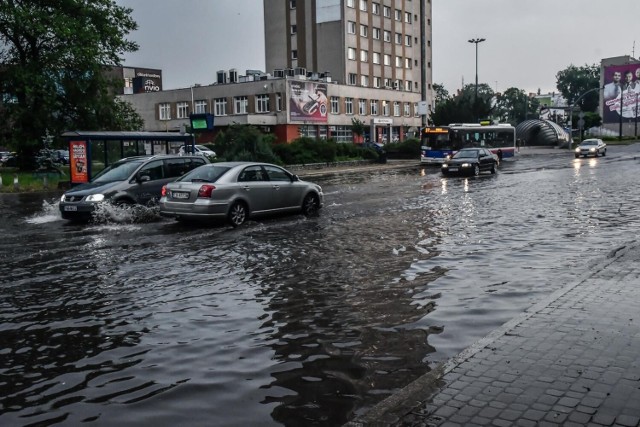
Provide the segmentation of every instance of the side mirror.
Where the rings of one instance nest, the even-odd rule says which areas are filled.
[[[293,182],[300,181],[300,177],[299,179],[298,175],[293,174],[292,176],[291,174],[291,181]]]
[[[151,180],[150,176],[145,174],[146,175],[138,174],[137,177],[137,182],[140,183],[147,182]]]

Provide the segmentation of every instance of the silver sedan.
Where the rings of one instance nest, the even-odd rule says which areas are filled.
[[[315,214],[323,206],[324,196],[321,187],[313,183],[300,180],[297,176],[281,167],[272,164],[251,162],[220,162],[206,165],[192,170],[177,180],[164,186],[159,204],[161,215],[182,220],[226,219],[234,227],[241,225],[249,218],[267,214],[300,212],[306,215]]]
[[[575,158],[579,158],[581,156],[587,157],[591,155],[598,157],[599,155],[606,156],[606,144],[601,139],[591,138],[592,139],[587,139],[581,142],[575,150]]]

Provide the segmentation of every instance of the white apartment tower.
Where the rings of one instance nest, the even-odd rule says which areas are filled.
[[[266,72],[272,73],[276,70],[289,70],[297,75],[314,72],[322,76],[328,73],[333,81],[342,84],[371,88],[388,88],[418,94],[423,93],[430,100],[432,76],[431,62],[432,10],[431,0],[264,0]]]

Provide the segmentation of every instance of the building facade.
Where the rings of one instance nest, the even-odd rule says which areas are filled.
[[[432,101],[431,44],[431,0],[285,0],[264,0],[266,72],[251,70],[240,76],[236,69],[218,71],[214,84],[122,96],[141,114],[147,131],[177,131],[188,127],[190,113],[212,113],[215,117],[215,131],[199,135],[201,143],[212,142],[216,132],[234,123],[255,125],[264,132],[274,134],[279,141],[288,142],[300,136],[334,139],[338,141],[354,141],[351,126],[354,119],[366,124],[365,140],[381,142],[400,141],[409,136],[419,135],[419,128],[426,122]]]

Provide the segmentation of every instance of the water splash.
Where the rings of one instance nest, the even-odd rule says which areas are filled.
[[[26,222],[30,224],[43,224],[62,220],[59,208],[59,201],[53,201],[49,202],[43,199],[42,207],[41,211],[26,219]]]
[[[93,222],[101,224],[110,223],[126,224],[155,222],[161,219],[159,215],[159,209],[157,205],[150,206],[132,205],[114,205],[110,203],[99,203],[93,215]]]

